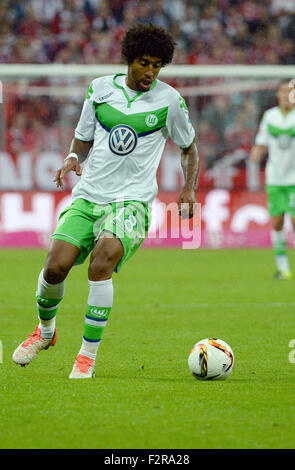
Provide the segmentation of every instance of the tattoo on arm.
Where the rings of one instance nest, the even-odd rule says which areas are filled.
[[[195,142],[193,142],[189,147],[181,150],[181,164],[184,175],[185,181],[185,186],[193,190],[195,189],[196,184],[199,171],[199,157],[197,149]]]

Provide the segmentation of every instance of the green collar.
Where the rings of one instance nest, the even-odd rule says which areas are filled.
[[[139,92],[131,99],[128,94],[126,90],[123,86],[118,85],[116,82],[116,78],[119,76],[127,76],[126,74],[122,73],[117,73],[113,78],[113,83],[117,88],[121,89],[127,101],[128,105],[127,107],[130,108],[132,103],[138,98],[146,92]],[[153,89],[156,85],[156,80],[155,79],[151,86],[149,91]]]

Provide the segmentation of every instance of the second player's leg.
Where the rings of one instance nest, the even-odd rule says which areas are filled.
[[[282,215],[273,216],[272,219],[272,229],[275,231],[281,231],[283,229],[284,221],[284,214],[280,214]]]
[[[292,224],[294,230],[295,232],[295,217],[292,216],[291,218],[290,216]]]
[[[272,217],[272,223],[271,238],[275,256],[275,260],[277,268],[277,273],[275,274],[275,278],[280,279],[290,279],[291,275],[287,253],[286,235],[284,229],[284,214],[280,214]]]

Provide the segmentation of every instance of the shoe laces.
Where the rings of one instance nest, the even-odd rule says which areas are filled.
[[[88,371],[89,367],[93,366],[94,362],[94,360],[89,358],[86,356],[79,354],[81,355],[78,355],[75,362],[75,366],[79,368],[80,372],[84,372],[85,373]]]
[[[43,340],[40,335],[41,334],[40,330],[38,326],[37,325],[33,333],[29,335],[27,340],[23,343],[23,347],[34,344],[37,340]]]

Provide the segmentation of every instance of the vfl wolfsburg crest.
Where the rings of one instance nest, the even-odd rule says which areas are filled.
[[[109,146],[111,151],[117,155],[121,155],[124,156],[130,154],[135,148],[137,144],[138,138],[136,133],[134,129],[127,125],[120,124],[112,128],[109,138]]]
[[[288,148],[291,144],[293,138],[294,140],[295,136],[295,127],[291,127],[287,129],[284,129],[268,124],[267,128],[268,128],[269,133],[278,140],[279,147],[283,150]]]
[[[282,133],[282,134],[278,136],[278,139],[279,145],[281,149],[286,149],[290,146],[291,142],[291,138],[288,134]]]
[[[107,320],[109,316],[111,308],[108,307],[102,308],[89,305],[88,305],[87,309],[86,316],[91,319],[91,317],[103,320]]]
[[[158,123],[158,117],[154,114],[150,114],[146,116],[145,121],[146,125],[149,127],[153,127],[157,125]]]

